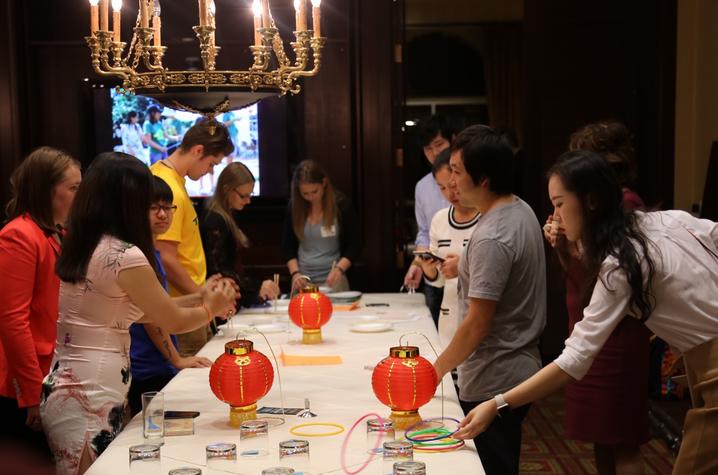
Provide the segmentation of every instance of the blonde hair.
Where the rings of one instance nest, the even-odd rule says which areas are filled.
[[[245,248],[250,247],[250,242],[247,237],[237,225],[232,215],[229,199],[229,194],[238,187],[249,183],[254,184],[256,180],[247,166],[240,162],[232,162],[221,173],[218,179],[215,193],[208,203],[208,210],[217,214],[223,219],[230,231],[233,237],[238,244]]]
[[[323,227],[328,228],[333,225],[337,214],[336,205],[336,195],[333,186],[326,173],[319,164],[311,160],[305,160],[298,165],[294,172],[292,180],[291,198],[292,202],[292,219],[293,229],[297,237],[301,240],[304,238],[304,226],[310,211],[310,204],[301,195],[299,188],[300,184],[322,184],[326,183],[322,199],[323,221]]]

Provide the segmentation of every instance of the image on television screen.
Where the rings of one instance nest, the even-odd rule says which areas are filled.
[[[111,89],[113,134],[113,150],[124,152],[134,156],[149,166],[172,153],[179,145],[185,132],[202,116],[198,114],[174,109],[161,105],[151,98],[139,95],[121,94]],[[237,161],[244,163],[250,170],[256,179],[253,195],[258,196],[260,192],[258,117],[258,107],[254,105],[217,116],[217,120],[223,123],[228,129],[235,147],[233,153],[216,166],[213,171],[196,181],[186,178],[186,187],[190,196],[195,197],[211,196],[214,192],[219,175],[228,164]],[[154,123],[150,118],[150,112],[158,108],[161,114],[161,118]]]

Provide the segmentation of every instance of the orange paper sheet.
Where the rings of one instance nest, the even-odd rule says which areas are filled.
[[[338,355],[317,355],[313,356],[299,355],[288,355],[283,352],[280,355],[283,366],[302,366],[325,365],[331,365],[342,364],[342,358]]]

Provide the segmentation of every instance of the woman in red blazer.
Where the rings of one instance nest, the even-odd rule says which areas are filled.
[[[43,442],[38,406],[40,400],[42,380],[49,371],[54,349],[58,311],[59,280],[55,272],[55,263],[60,250],[61,231],[81,179],[79,163],[63,152],[49,147],[43,147],[33,151],[18,167],[11,177],[12,198],[7,206],[8,223],[0,230],[0,287],[2,294],[0,301],[0,411],[3,421],[0,437],[35,444]]]

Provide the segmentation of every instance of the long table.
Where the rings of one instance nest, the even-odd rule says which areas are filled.
[[[345,473],[340,461],[341,446],[350,428],[358,418],[371,411],[387,417],[390,411],[375,398],[371,385],[372,368],[388,354],[389,347],[398,345],[401,334],[408,334],[403,340],[420,347],[421,355],[432,361],[436,358],[424,338],[410,332],[424,333],[439,351],[438,336],[421,294],[365,294],[358,309],[347,312],[334,312],[331,321],[323,328],[324,344],[311,346],[299,344],[300,330],[293,326],[286,315],[274,314],[275,321],[288,323],[288,332],[266,334],[278,358],[280,353],[307,355],[341,355],[343,364],[311,366],[280,366],[285,407],[303,407],[305,398],[310,398],[312,411],[319,416],[308,420],[288,415],[284,424],[269,428],[269,456],[257,459],[240,457],[232,471],[212,472],[205,467],[205,446],[219,441],[236,443],[240,452],[239,430],[228,426],[229,407],[214,396],[208,382],[209,369],[184,369],[163,389],[166,410],[192,410],[202,412],[195,422],[195,435],[166,437],[162,449],[161,474],[182,466],[201,467],[204,473],[260,474],[263,468],[282,465],[277,454],[279,441],[296,438],[288,432],[293,426],[305,422],[329,422],[343,425],[347,431],[335,436],[305,438],[310,441],[311,474]],[[89,469],[88,475],[129,473],[128,447],[143,443],[141,416],[133,419]],[[425,461],[429,475],[465,473],[483,475],[484,471],[472,442],[468,440],[465,447],[453,452],[437,454],[415,453],[415,460]],[[267,317],[255,313],[241,313],[198,353],[213,360],[223,353],[224,344],[235,338],[240,325]],[[348,469],[353,472],[367,459],[365,426],[362,422],[349,439],[347,453]],[[371,315],[392,322],[393,329],[382,333],[358,333],[351,331],[351,325],[358,320]],[[448,374],[444,381],[443,415],[461,420],[463,416],[451,378]],[[440,390],[419,412],[425,418],[441,416],[442,410]],[[258,402],[258,406],[281,406],[278,380],[275,373],[274,385],[268,395]],[[270,350],[261,335],[248,335],[256,348],[271,359]],[[380,474],[382,462],[378,456],[360,473],[368,475]],[[368,303],[386,303],[390,306],[366,307]]]

